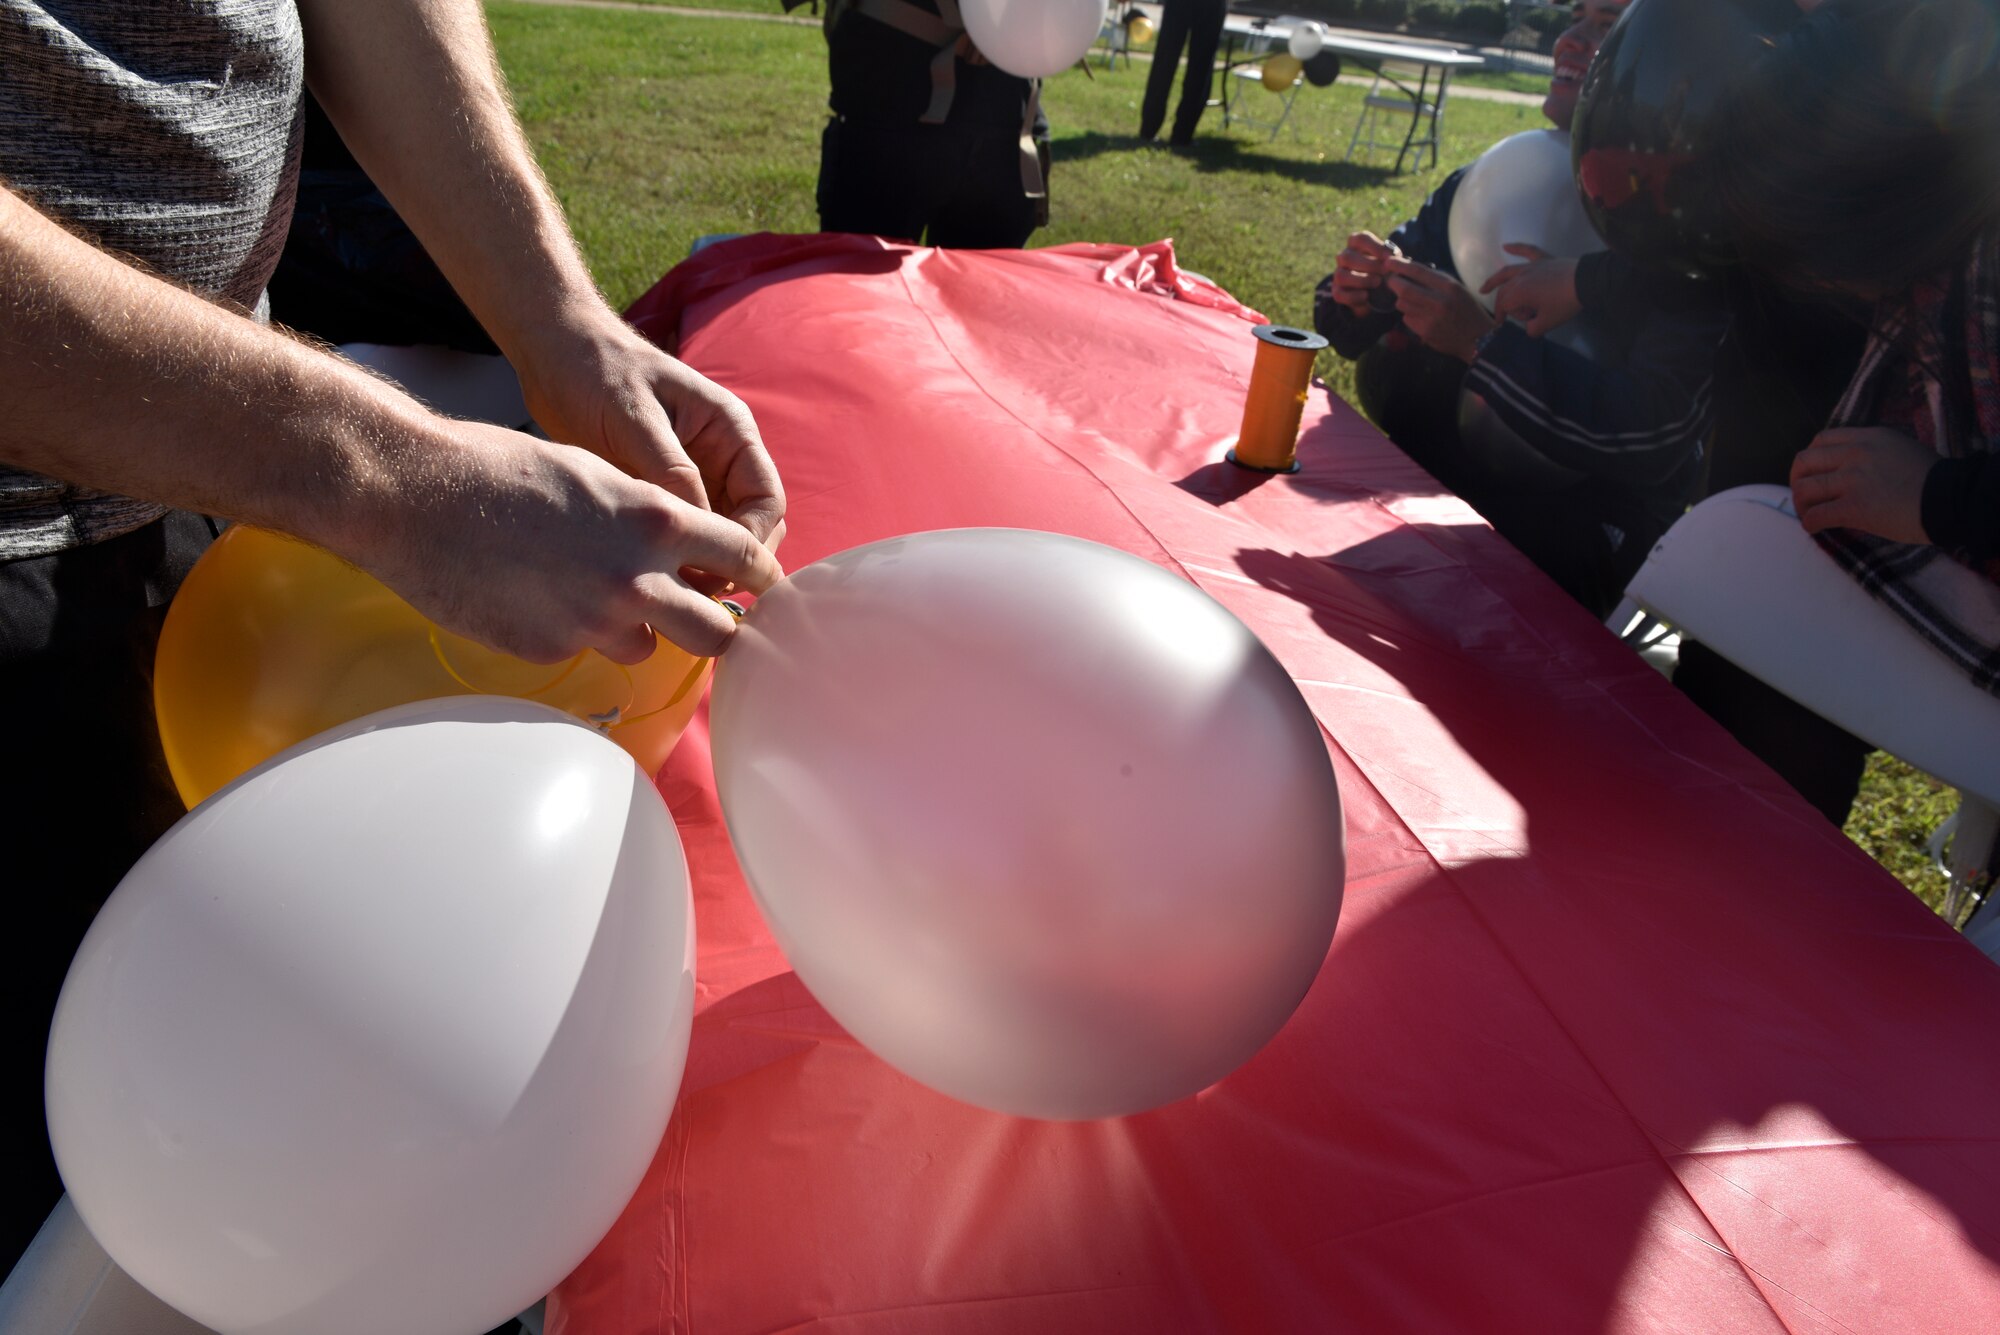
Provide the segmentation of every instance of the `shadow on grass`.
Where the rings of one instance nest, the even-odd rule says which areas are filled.
[[[1104,154],[1125,152],[1170,153],[1186,158],[1197,172],[1265,172],[1308,183],[1344,190],[1390,180],[1396,173],[1383,166],[1341,161],[1310,161],[1268,154],[1240,140],[1214,135],[1199,138],[1184,148],[1171,148],[1163,141],[1144,141],[1136,135],[1114,135],[1093,131],[1055,140],[1050,147],[1054,163],[1084,161]]]

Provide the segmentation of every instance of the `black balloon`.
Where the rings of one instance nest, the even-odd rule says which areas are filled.
[[[1307,82],[1318,87],[1330,86],[1338,80],[1341,72],[1341,60],[1335,52],[1322,51],[1303,62],[1304,76]]]
[[[1572,126],[1572,156],[1577,182],[1593,225],[1612,248],[1686,272],[1711,272],[1734,259],[1724,220],[1706,169],[1710,153],[1723,136],[1757,133],[1755,126],[1729,124],[1726,110],[1732,94],[1756,75],[1759,58],[1771,49],[1772,39],[1801,17],[1793,0],[1635,0],[1597,53],[1585,78]]]

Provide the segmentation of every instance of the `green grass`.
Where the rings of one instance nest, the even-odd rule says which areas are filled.
[[[1481,69],[1454,74],[1452,82],[1453,87],[1470,86],[1540,96],[1548,91],[1549,75],[1515,70]]]
[[[1956,793],[1940,782],[1883,753],[1871,756],[1856,805],[1844,829],[1848,836],[1935,909],[1941,905],[1947,880],[1931,860],[1924,846],[1934,830],[1950,816],[1956,804]]]
[[[814,188],[826,93],[825,42],[814,27],[496,2],[488,10],[523,121],[600,283],[614,304],[628,304],[685,254],[696,237],[711,232],[815,230]],[[1394,176],[1385,157],[1370,166],[1340,162],[1363,92],[1351,86],[1300,90],[1290,126],[1272,143],[1266,131],[1224,127],[1212,108],[1190,153],[1140,145],[1134,136],[1148,65],[1138,62],[1112,70],[1070,71],[1050,81],[1044,97],[1054,129],[1051,226],[1036,235],[1035,245],[1077,241],[1141,243],[1172,236],[1183,265],[1206,274],[1275,321],[1310,326],[1311,291],[1351,230],[1388,228],[1411,215],[1444,175],[1502,137],[1542,124],[1537,108],[1462,100],[1449,106],[1441,166]],[[1921,853],[1924,840],[1950,810],[1950,793],[1896,762],[1876,757],[1847,832],[1907,884],[1935,904],[1943,882]],[[1352,393],[1349,367],[1328,356],[1319,368],[1337,393]],[[1269,115],[1278,99],[1247,81],[1230,93]],[[777,0],[700,0],[703,8],[728,4],[775,13]]]
[[[614,304],[628,302],[682,256],[694,238],[708,232],[815,229],[813,191],[826,93],[824,40],[815,28],[500,2],[488,9],[524,122],[602,285]],[[1181,260],[1277,321],[1310,325],[1311,291],[1351,230],[1386,229],[1413,213],[1444,175],[1504,136],[1542,123],[1535,108],[1464,101],[1448,109],[1441,167],[1394,175],[1389,154],[1369,165],[1340,162],[1363,92],[1351,86],[1301,89],[1287,129],[1272,143],[1266,131],[1224,127],[1213,108],[1191,153],[1139,145],[1135,134],[1148,66],[1139,62],[1113,70],[1069,71],[1049,81],[1044,97],[1053,127],[1052,223],[1034,237],[1036,245],[1085,240],[1142,243],[1172,236]],[[1253,82],[1239,81],[1230,94],[1268,115],[1279,101]],[[1348,366],[1328,357],[1320,368],[1338,391],[1352,389]]]

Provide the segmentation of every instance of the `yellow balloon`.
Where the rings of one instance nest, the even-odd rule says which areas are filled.
[[[594,723],[636,759],[649,775],[656,772],[692,718],[712,664],[662,640],[648,660],[629,669],[589,650],[559,665],[533,664],[492,651],[436,626],[376,579],[318,548],[264,531],[236,525],[224,533],[189,573],[169,609],[156,656],[154,691],[158,724],[170,773],[190,808],[230,780],[287,747],[339,724],[395,705],[458,694],[497,694],[538,700]]]
[[[1264,87],[1273,92],[1283,92],[1291,88],[1303,73],[1303,63],[1287,53],[1280,53],[1266,57],[1262,64],[1261,80]]]
[[[1127,39],[1129,45],[1141,45],[1151,41],[1156,34],[1156,27],[1152,20],[1142,13],[1132,15],[1127,24]]]

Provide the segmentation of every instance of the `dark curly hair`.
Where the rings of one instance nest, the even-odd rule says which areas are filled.
[[[1714,153],[1712,182],[1742,262],[1798,288],[1879,298],[1903,292],[1915,281],[1961,260],[1981,232],[2000,219],[2000,0],[1830,0],[1774,43],[1749,78],[1731,94],[1722,123],[1732,127]]]

